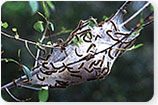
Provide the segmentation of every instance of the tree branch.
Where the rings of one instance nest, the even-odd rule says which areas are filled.
[[[20,84],[17,84],[18,87],[20,87],[33,90],[38,90],[36,91],[41,90],[43,89],[41,88],[39,88],[28,86]]]
[[[126,1],[119,9],[114,15],[112,18],[112,19],[116,18],[118,14],[122,12],[131,2],[132,1]]]
[[[27,42],[28,43],[34,45],[38,46],[37,45],[37,43],[33,41],[28,40],[21,38],[16,39],[15,37],[4,32],[1,32],[1,36],[2,35],[11,39],[14,39],[25,43],[26,40]],[[47,45],[44,44],[40,45],[40,46],[48,48],[54,48],[54,46],[52,45]]]
[[[152,12],[143,20],[148,22],[144,23],[139,22],[136,26],[136,27],[131,30],[131,33],[135,31],[136,30],[140,29],[140,26],[145,27],[154,21],[154,19],[152,15],[153,15],[153,12]]]
[[[15,87],[15,83],[16,81],[17,84],[25,80],[27,80],[27,79],[26,75],[21,77],[17,79],[16,78],[15,82],[12,82],[9,83],[1,87],[1,90],[3,90],[7,88],[10,88]],[[10,35],[3,32],[1,32],[2,35],[7,37],[13,39],[20,41],[25,42],[25,46],[26,45],[28,45],[26,43],[29,43],[35,45],[36,45],[36,42],[31,41],[24,39],[20,38],[16,39],[15,37]],[[47,24],[41,39],[40,42],[41,44],[45,38],[46,33],[48,28],[48,24]],[[39,69],[35,70],[31,72],[32,76],[39,72]],[[42,44],[41,46],[44,47],[50,48],[54,48],[54,46],[50,46]],[[40,49],[37,50],[36,58],[34,59],[36,59],[39,57]],[[37,60],[35,62],[34,68],[35,67],[37,66]]]
[[[17,84],[25,80],[27,80],[27,79],[26,75],[25,75],[21,77],[17,79],[16,78],[15,82],[13,82],[11,82],[1,87],[1,90],[3,90],[7,88],[9,88],[7,89],[11,88],[15,87],[15,83],[16,82],[16,85]],[[32,76],[33,76],[41,70],[39,69],[35,69],[35,70],[31,72]]]
[[[44,40],[48,29],[48,25],[49,25],[47,21],[47,24],[42,36],[40,40],[40,42],[41,44]],[[36,58],[35,59],[38,59],[40,54],[40,49],[38,49],[36,54]],[[36,67],[38,62],[36,61],[38,60],[36,60],[34,66],[35,67]]]
[[[148,1],[144,6],[135,13],[133,15],[120,25],[120,27],[124,26],[126,24],[136,17],[136,16],[140,14],[140,12],[142,12],[145,8],[149,6],[150,3]]]
[[[22,102],[22,100],[16,98],[8,89],[9,88],[5,88],[6,91],[15,101]]]
[[[28,46],[27,41],[25,41],[25,46],[28,51],[32,57],[36,60],[37,60],[31,51]]]

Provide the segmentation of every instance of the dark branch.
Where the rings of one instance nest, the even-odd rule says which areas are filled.
[[[38,46],[37,45],[37,43],[33,41],[28,40],[21,38],[16,39],[15,37],[6,33],[2,32],[1,31],[1,35],[2,35],[11,39],[13,39],[23,42],[27,41],[27,43],[34,45]],[[40,46],[44,47],[49,48],[54,48],[54,46],[53,46],[43,44]]]

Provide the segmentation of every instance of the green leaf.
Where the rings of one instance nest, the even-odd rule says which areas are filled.
[[[78,47],[79,47],[78,43],[77,43],[73,40],[74,45]]]
[[[41,33],[44,31],[43,21],[40,21],[36,22],[33,26],[33,28],[37,31]]]
[[[43,89],[45,90],[40,90],[38,93],[38,97],[40,102],[46,102],[48,99],[48,95],[49,97],[48,93],[48,89]]]
[[[65,30],[64,33],[68,33],[73,31],[72,30]]]
[[[64,26],[62,26],[61,29],[62,31],[66,30]]]
[[[80,44],[84,42],[82,40],[80,36],[79,38],[79,42]]]
[[[46,2],[53,12],[54,10],[55,12],[55,7],[53,3],[50,1],[46,1]]]
[[[39,7],[38,2],[36,1],[29,1],[29,4],[32,10],[32,12],[34,15],[37,11]]]
[[[90,21],[89,24],[89,26],[93,28],[94,26],[94,25],[93,21]]]
[[[141,24],[139,28],[142,29],[143,29],[143,26]]]
[[[48,40],[47,45],[52,45],[51,41],[49,41]]]
[[[142,17],[140,20],[141,25],[142,24],[144,23],[144,19]]]
[[[18,49],[18,57],[20,58],[21,53],[21,49]]]
[[[1,26],[4,28],[7,28],[8,27],[8,23],[6,22],[2,23],[4,22],[1,22]]]
[[[54,26],[52,22],[49,22],[51,30],[54,31]]]
[[[28,67],[27,67],[24,65],[22,65],[22,69],[25,75],[26,75],[29,80],[31,80],[32,76],[31,72]]]
[[[143,13],[141,13],[140,15],[141,19],[140,17],[140,23],[143,24],[144,22]]]
[[[78,47],[79,47],[77,38],[76,37],[73,39],[73,43]]]
[[[153,5],[150,5],[150,9],[153,13],[154,9]]]
[[[76,46],[79,47],[79,45],[78,44],[80,44],[84,42],[82,40],[81,37],[78,37],[78,39],[77,38],[76,36],[73,40],[69,42],[69,44],[73,42],[73,44],[75,44]],[[79,40],[78,40],[79,39]]]
[[[39,42],[36,43],[37,46],[41,46],[43,44]]]
[[[13,33],[14,32],[17,32],[17,28],[12,28]]]
[[[49,18],[50,16],[48,9],[44,1],[42,3],[44,11],[46,17]]]
[[[16,38],[14,39],[19,39],[19,34],[17,32],[17,28],[12,28],[12,31],[16,33],[14,37]]]
[[[109,18],[107,16],[103,16],[103,20],[107,20]]]
[[[127,51],[130,51],[138,48],[142,46],[143,46],[143,44],[139,44],[137,45],[135,47],[135,45],[128,49],[124,49]]]
[[[15,39],[19,39],[19,35],[17,34],[13,37],[15,37]]]
[[[132,49],[136,49],[142,46],[143,46],[143,44],[139,44],[133,47],[135,48]]]
[[[90,40],[91,38],[89,31],[88,33],[87,31],[87,35]]]

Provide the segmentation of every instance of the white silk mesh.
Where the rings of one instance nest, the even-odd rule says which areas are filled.
[[[74,38],[80,38],[82,39],[82,43],[78,43],[79,46],[77,46],[72,43],[66,46],[64,52],[63,50],[62,52],[60,48],[54,48],[52,53],[50,57],[46,60],[40,60],[39,62],[39,66],[35,69],[40,69],[40,72],[33,76],[31,82],[34,84],[46,85],[52,87],[66,87],[70,85],[83,82],[92,80],[101,79],[108,75],[110,73],[112,65],[119,55],[123,53],[124,51],[118,49],[122,48],[126,49],[137,36],[132,36],[129,31],[128,31],[123,27],[118,26],[122,23],[122,15],[120,12],[118,15],[110,19],[99,24],[96,23],[92,28],[89,24],[90,21],[93,21],[95,23],[96,20],[93,18],[83,21],[80,22],[78,27],[73,31],[71,36],[73,36],[71,40],[70,41],[74,40]],[[86,34],[89,33],[90,37]]]

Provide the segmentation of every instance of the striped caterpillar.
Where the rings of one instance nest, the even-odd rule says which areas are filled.
[[[32,72],[32,76],[31,80],[30,80],[25,83],[38,84],[43,86],[47,86],[55,88],[64,88],[71,85],[80,83],[88,81],[100,79],[104,79],[110,72],[113,64],[117,58],[125,52],[128,47],[132,45],[132,44],[136,39],[139,35],[138,29],[139,31],[140,27],[140,25],[131,30],[127,30],[124,26],[128,21],[123,22],[123,16],[125,12],[125,9],[130,2],[128,1],[123,4],[123,5],[112,17],[99,23],[98,24],[96,19],[92,17],[90,19],[86,20],[81,20],[78,25],[77,27],[71,34],[66,41],[61,43],[56,47],[52,48],[52,50],[51,54],[46,57],[46,59],[38,59],[38,63],[37,67],[34,68]],[[23,78],[16,81],[15,80],[15,84],[17,83],[21,83],[22,80],[26,80],[26,78],[21,77]],[[143,21],[146,21],[150,23],[149,16]],[[150,3],[146,3],[146,4],[143,8],[147,7]],[[141,24],[141,26],[145,26],[148,24]],[[94,23],[91,27],[90,23]],[[77,45],[73,42],[77,42]],[[4,88],[6,87],[2,87],[2,89]],[[16,82],[19,81],[21,82]]]

